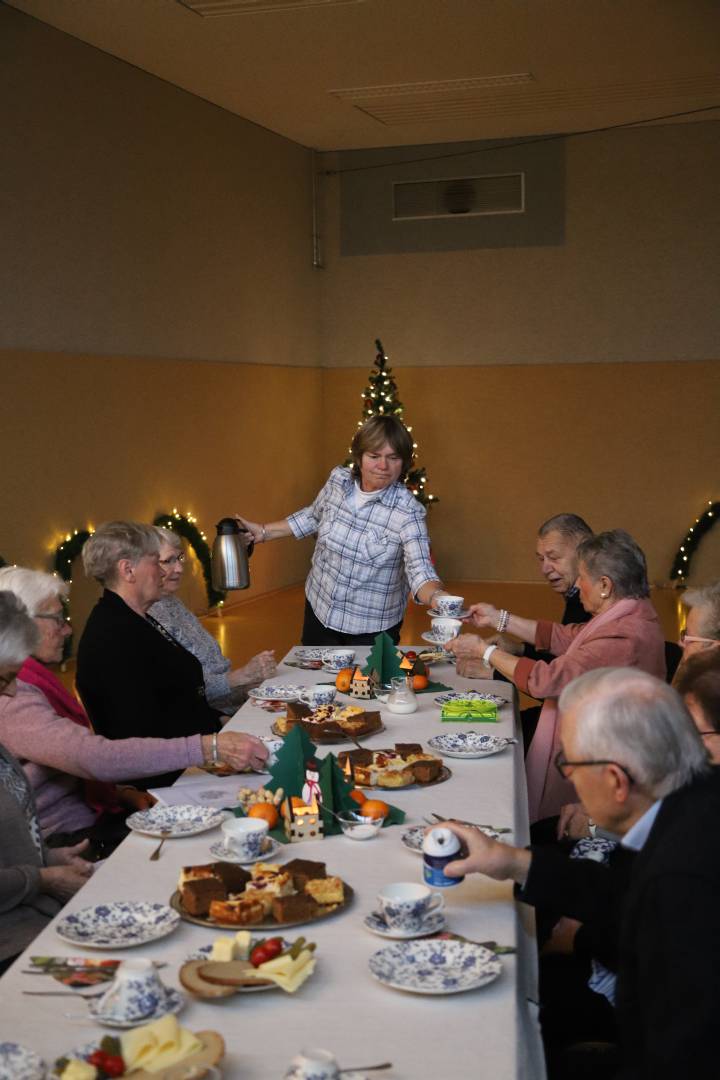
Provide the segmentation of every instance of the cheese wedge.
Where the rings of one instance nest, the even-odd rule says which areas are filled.
[[[179,1040],[173,1046],[167,1045],[159,1051],[152,1061],[144,1065],[145,1071],[152,1074],[159,1073],[202,1049],[202,1042],[191,1032],[183,1028],[179,1028]]]
[[[95,1080],[98,1074],[95,1067],[82,1060],[73,1058],[68,1061],[68,1063],[62,1073],[62,1080]]]
[[[213,943],[210,958],[213,961],[224,962],[233,960],[235,956],[235,941],[232,937],[224,936],[216,939]]]
[[[288,954],[274,959],[260,966],[258,973],[263,977],[271,980],[282,989],[289,993],[293,993],[308,979],[315,969],[315,957],[313,951],[304,948],[295,960]]]
[[[123,1033],[120,1037],[122,1056],[126,1064],[126,1072],[141,1068],[150,1073],[155,1073],[176,1063],[200,1049],[201,1043],[194,1034],[180,1027],[175,1016],[168,1015],[147,1025]]]
[[[252,936],[250,931],[238,931],[235,936],[235,948],[233,958],[240,960],[248,960],[251,949]]]

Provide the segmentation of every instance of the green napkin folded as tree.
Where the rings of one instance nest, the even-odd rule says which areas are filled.
[[[405,673],[400,666],[402,654],[387,633],[382,632],[376,636],[365,666],[362,670],[366,676],[375,670],[381,686],[388,684],[392,678],[404,677]]]

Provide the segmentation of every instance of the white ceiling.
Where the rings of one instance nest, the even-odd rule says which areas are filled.
[[[204,18],[175,0],[5,0],[9,5],[156,76],[299,143],[322,150],[448,142],[589,129],[720,106],[720,4],[716,0],[330,0],[236,0],[240,3],[290,4],[296,7]],[[696,114],[692,119],[720,119],[720,108]]]

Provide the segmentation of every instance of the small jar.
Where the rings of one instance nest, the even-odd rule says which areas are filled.
[[[465,877],[449,877],[445,875],[444,869],[447,864],[461,857],[461,843],[459,839],[449,828],[435,828],[425,835],[423,842],[423,877],[426,884],[432,887],[438,887],[445,888],[457,885],[463,881]]]
[[[406,678],[391,678],[391,685],[392,688],[387,699],[387,707],[389,711],[400,714],[401,713],[408,714],[417,711],[418,706],[416,696],[412,687]]]

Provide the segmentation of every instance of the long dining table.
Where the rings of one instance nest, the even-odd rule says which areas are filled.
[[[518,743],[488,758],[444,761],[453,775],[443,783],[378,794],[406,812],[405,825],[384,827],[376,838],[361,843],[341,835],[284,846],[276,861],[297,857],[322,861],[355,890],[353,902],[329,918],[286,933],[290,939],[302,934],[316,943],[317,967],[312,977],[292,996],[276,988],[272,992],[238,994],[214,1004],[189,998],[178,1020],[192,1030],[218,1030],[228,1047],[222,1070],[226,1080],[272,1080],[283,1077],[293,1056],[308,1046],[329,1048],[344,1069],[392,1061],[392,1069],[380,1074],[394,1080],[543,1080],[545,1069],[537,1018],[537,963],[532,912],[514,900],[512,886],[474,874],[444,893],[447,929],[472,941],[492,941],[517,951],[502,955],[502,973],[494,982],[471,991],[446,996],[409,993],[385,987],[372,976],[367,963],[372,954],[391,943],[367,931],[363,918],[377,907],[376,896],[389,882],[422,882],[422,858],[402,844],[403,831],[434,813],[511,829],[505,838],[520,846],[528,842],[528,818],[522,747],[514,688],[506,682],[459,679],[450,662],[432,666],[432,678],[454,689],[485,690],[503,697],[496,723],[444,723],[433,693],[418,694],[418,712],[397,716],[377,701],[385,728],[362,743],[370,749],[392,746],[395,741],[423,743],[440,732],[472,729],[499,736],[518,736]],[[166,984],[180,989],[177,970],[189,955],[224,932],[183,921],[168,937],[128,950],[80,949],[55,934],[55,919],[0,980],[0,1036],[35,1049],[47,1062],[108,1032],[89,1017],[88,1002],[68,996],[30,995],[23,991],[60,989],[52,978],[27,974],[30,956],[146,957],[164,964],[161,973]],[[157,862],[149,858],[158,840],[132,832],[58,916],[112,900],[169,902],[182,867],[214,861],[209,848],[222,837],[218,830],[167,841]],[[249,700],[228,722],[227,728],[267,736],[275,716]],[[329,681],[326,672],[293,668],[282,662],[272,682],[309,684]],[[259,787],[269,776],[253,773],[242,780],[247,787]],[[369,650],[357,649],[359,663]],[[191,784],[187,773],[177,784]],[[353,700],[338,694],[338,704]]]

